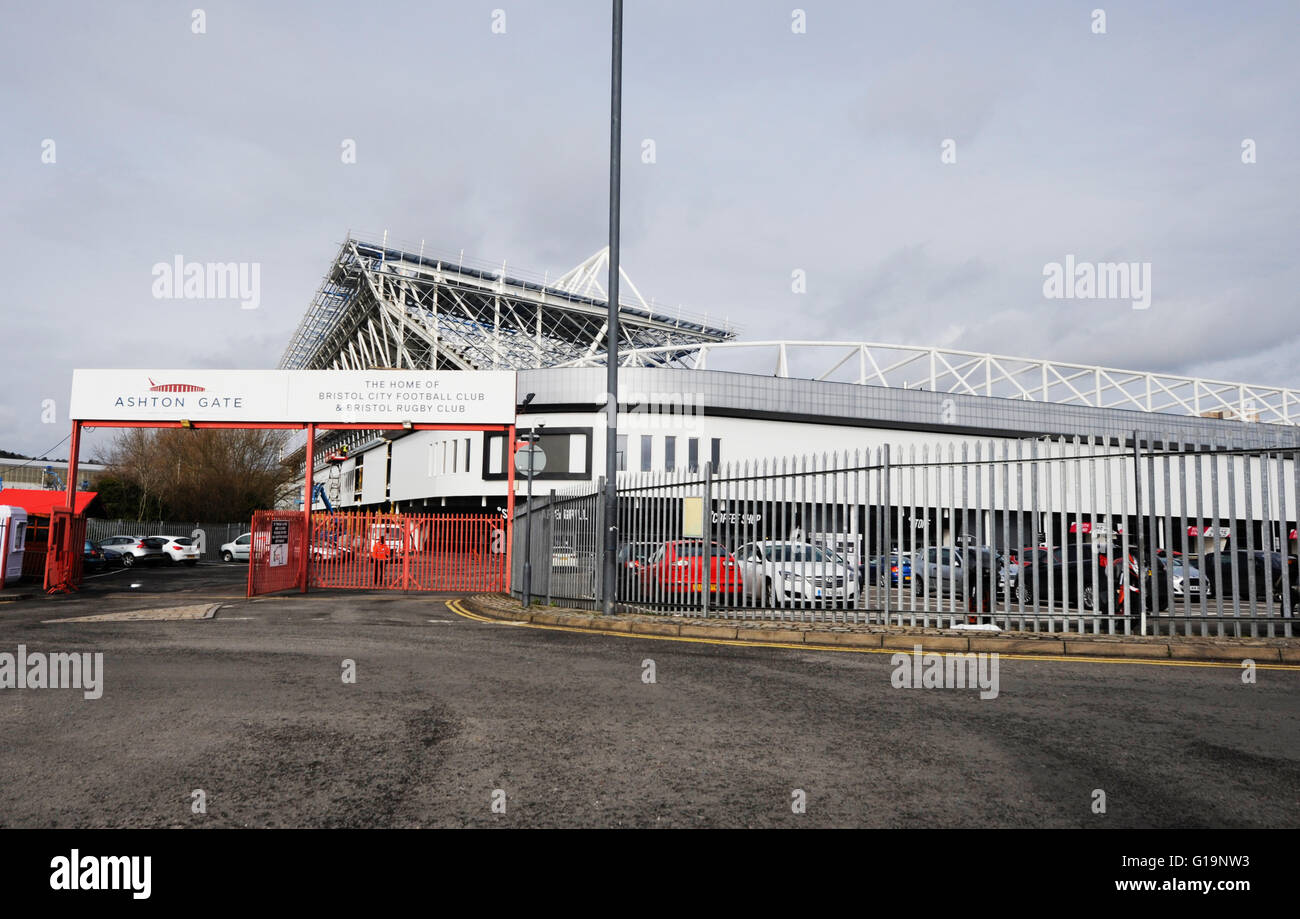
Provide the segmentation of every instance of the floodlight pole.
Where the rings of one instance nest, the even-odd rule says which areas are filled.
[[[604,547],[602,589],[602,608],[605,615],[613,615],[617,583],[616,560],[618,540],[617,491],[619,291],[620,166],[621,152],[621,92],[623,0],[613,0],[612,20],[610,154],[608,297],[608,312],[606,346],[607,374],[605,478],[604,499]]]

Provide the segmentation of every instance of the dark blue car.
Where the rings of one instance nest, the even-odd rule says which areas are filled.
[[[890,576],[890,586],[895,587],[899,585],[901,576],[903,585],[909,585],[911,581],[911,569],[910,558],[904,557],[900,558],[899,553],[891,552],[889,556]],[[868,560],[868,578],[870,584],[875,585],[879,583],[878,570],[880,559],[873,556]]]

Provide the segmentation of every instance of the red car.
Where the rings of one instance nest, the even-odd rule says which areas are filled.
[[[647,596],[658,594],[698,594],[704,591],[704,569],[703,560],[705,545],[702,540],[680,540],[666,543],[658,548],[640,569],[641,584]],[[741,571],[733,555],[723,546],[715,542],[710,545],[709,593],[740,594],[742,587]]]

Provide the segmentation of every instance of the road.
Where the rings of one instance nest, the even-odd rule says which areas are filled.
[[[1237,668],[1001,660],[999,696],[983,701],[973,689],[895,689],[890,655],[804,651],[589,634],[476,621],[457,615],[442,596],[339,591],[242,600],[244,565],[204,564],[194,569],[140,569],[91,581],[80,596],[0,605],[0,650],[103,651],[104,696],[87,701],[75,690],[0,690],[0,825],[13,827],[702,826],[1057,827],[1300,826],[1300,672],[1260,670],[1256,685],[1244,684]],[[206,601],[224,604],[214,619],[171,622],[42,622],[49,619]],[[342,682],[343,660],[356,662],[356,683]],[[191,813],[194,790],[204,791],[206,814]],[[795,789],[806,794],[806,813],[791,812]],[[1094,789],[1106,794],[1106,814],[1093,813]],[[505,793],[505,814],[491,809],[497,789]],[[653,661],[655,683],[643,682],[646,660]]]

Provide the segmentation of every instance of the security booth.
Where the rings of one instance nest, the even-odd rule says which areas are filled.
[[[23,575],[23,558],[26,540],[27,514],[24,508],[10,505],[0,505],[0,564],[0,586],[17,582]]]

